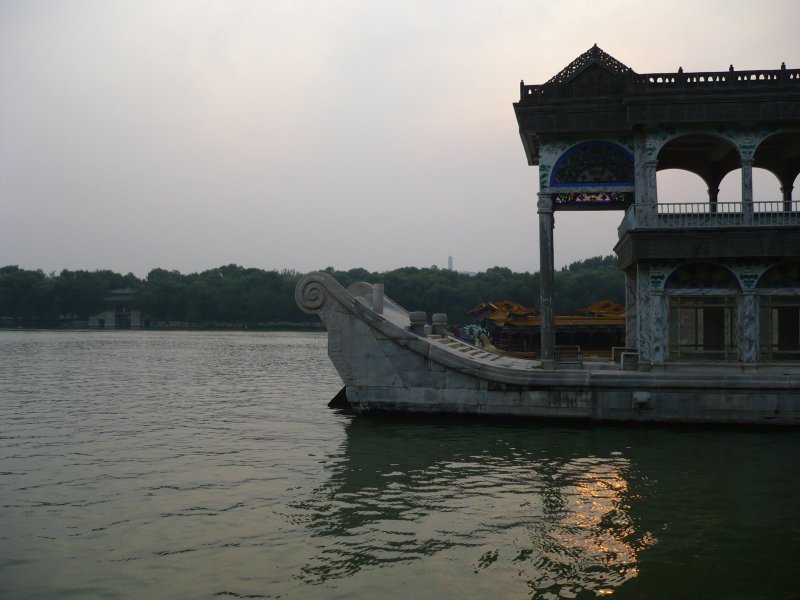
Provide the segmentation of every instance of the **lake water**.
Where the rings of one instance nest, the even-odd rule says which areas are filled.
[[[342,385],[327,357],[324,333],[66,332],[0,332],[0,598],[596,598],[800,598],[800,432],[789,431],[563,426],[531,422],[397,417],[353,417],[325,407]]]

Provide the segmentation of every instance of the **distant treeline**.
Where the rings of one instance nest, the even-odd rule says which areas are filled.
[[[301,313],[294,301],[294,289],[302,274],[292,270],[272,271],[230,265],[186,275],[156,268],[143,279],[110,271],[63,271],[59,274],[46,274],[40,270],[26,270],[13,266],[0,267],[0,317],[4,325],[55,326],[83,320],[104,310],[104,298],[110,290],[125,288],[136,290],[140,308],[151,322],[182,323],[231,323],[245,326],[274,323],[299,323],[316,321],[317,317]],[[436,268],[406,267],[390,271],[372,273],[360,268],[347,271],[325,270],[346,286],[358,281],[383,283],[387,295],[409,310],[448,313],[450,323],[467,323],[466,312],[483,302],[508,299],[527,306],[539,307],[539,273],[513,273],[509,268],[497,267],[472,275]],[[569,315],[603,298],[624,304],[624,276],[616,267],[616,260],[612,255],[575,262],[556,273],[556,312]]]

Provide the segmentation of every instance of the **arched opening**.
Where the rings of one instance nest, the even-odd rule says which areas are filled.
[[[632,185],[634,180],[634,163],[633,156],[627,149],[614,143],[603,141],[594,141],[577,144],[565,152],[554,165],[550,183],[551,187],[591,184]]]
[[[761,142],[754,153],[754,166],[764,169],[772,173],[779,181],[780,196],[783,211],[800,210],[797,202],[793,202],[792,194],[794,183],[800,171],[800,132],[789,131],[775,134],[768,137]]]
[[[693,173],[703,180],[706,190],[705,198],[708,205],[708,212],[717,212],[719,185],[728,173],[740,168],[741,162],[738,150],[732,142],[725,138],[709,134],[687,134],[672,139],[661,148],[657,158],[656,172],[677,169]],[[670,201],[663,197],[659,188],[659,203],[697,205],[697,201],[684,200]]]
[[[665,289],[669,290],[700,289],[718,289],[739,290],[738,280],[730,270],[720,265],[709,263],[690,263],[680,267],[671,273],[665,284]]]
[[[673,361],[688,360],[725,361],[736,360],[738,356],[738,315],[737,304],[739,285],[737,278],[727,269],[719,265],[708,263],[691,263],[678,268],[670,275],[665,284],[665,291],[668,297],[668,347],[669,359]]]
[[[752,173],[753,199],[756,204],[754,210],[758,212],[774,212],[781,199],[781,185],[775,174],[763,168],[753,167]],[[737,168],[726,175],[720,183],[718,198],[720,203],[740,203],[742,196],[742,177],[741,168]]]
[[[547,182],[552,193],[553,209],[559,212],[556,219],[558,235],[554,236],[553,244],[556,261],[562,266],[587,257],[602,254],[617,241],[619,216],[612,211],[627,209],[634,201],[635,176],[634,157],[630,150],[620,144],[604,140],[592,140],[575,144],[564,151],[553,165]],[[586,210],[594,213],[586,216]]]
[[[671,168],[657,171],[658,202],[661,204],[684,203],[708,204],[709,200],[707,186],[702,177],[695,173],[681,169]]]
[[[553,166],[550,177],[549,186],[553,191],[553,205],[555,210],[593,210],[626,209],[634,200],[634,158],[629,150],[618,144],[601,140],[578,143],[562,154]]]

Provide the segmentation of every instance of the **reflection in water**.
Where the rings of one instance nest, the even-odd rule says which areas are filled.
[[[631,490],[630,461],[618,451],[602,452],[593,444],[591,431],[583,430],[584,447],[569,443],[569,455],[537,438],[536,429],[522,430],[511,426],[404,419],[396,423],[381,419],[359,418],[348,424],[343,460],[330,468],[330,478],[309,497],[291,506],[315,537],[331,539],[318,544],[319,552],[302,568],[300,577],[309,584],[349,576],[366,568],[438,556],[444,560],[468,562],[473,572],[502,569],[529,588],[529,593],[538,598],[573,597],[583,590],[606,595],[637,574],[638,553],[656,542],[655,535],[637,528],[630,514],[631,505],[641,497]],[[575,430],[564,430],[564,437],[574,437]],[[552,429],[546,439],[552,442]]]
[[[577,458],[560,464],[555,461],[550,462],[552,476],[544,492],[546,520],[543,524],[547,529],[543,536],[538,530],[532,537],[534,541],[534,552],[541,556],[534,564],[542,572],[530,582],[534,590],[591,590],[600,595],[607,595],[627,580],[638,575],[637,556],[640,551],[656,542],[655,537],[648,532],[636,530],[630,513],[632,501],[637,499],[631,493],[625,475],[629,470],[629,461],[615,451],[609,458]]]
[[[324,407],[342,384],[326,356],[327,339],[323,333],[101,332],[0,332],[0,597],[5,598],[302,598],[596,598],[612,593],[615,599],[687,598],[768,600],[798,597],[800,431],[610,427],[564,427],[521,421],[351,417]]]

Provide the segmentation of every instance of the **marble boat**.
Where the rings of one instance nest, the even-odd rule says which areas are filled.
[[[424,413],[447,413],[609,421],[635,421],[693,423],[731,423],[800,425],[800,370],[776,366],[753,372],[743,370],[740,365],[684,366],[646,371],[632,370],[625,365],[625,353],[618,353],[617,361],[577,363],[570,357],[551,368],[543,368],[542,362],[509,357],[470,345],[449,334],[445,315],[434,314],[429,324],[422,312],[409,312],[385,295],[381,284],[357,283],[346,289],[327,273],[310,273],[298,283],[294,297],[303,311],[319,315],[328,332],[328,354],[344,383],[347,402],[354,410]]]
[[[312,274],[300,282],[295,296],[303,310],[318,312],[329,331],[329,353],[344,382],[347,401],[356,409],[487,414],[625,421],[800,424],[800,202],[791,197],[800,169],[800,69],[734,70],[699,72],[638,73],[594,45],[544,84],[521,84],[514,108],[527,164],[538,167],[539,189],[537,196],[540,274],[540,338],[538,362],[508,357],[468,345],[448,335],[445,316],[408,312],[384,296],[381,285],[358,284],[346,290],[325,274]],[[622,214],[614,249],[625,278],[625,347],[609,362],[591,362],[559,353],[555,333],[554,222],[561,211],[619,210]],[[675,168],[693,175],[708,189],[697,197],[658,189],[657,172]],[[720,185],[728,175],[741,182],[741,197],[720,197]],[[754,169],[761,169],[772,185],[754,184]]]

